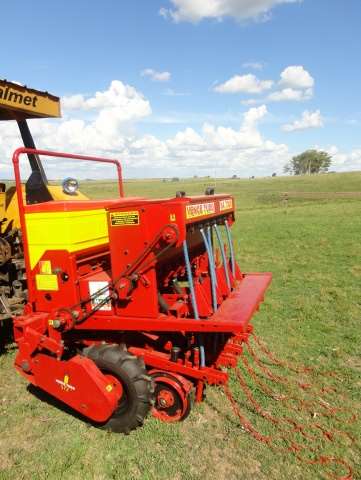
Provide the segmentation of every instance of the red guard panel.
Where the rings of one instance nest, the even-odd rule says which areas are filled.
[[[91,360],[81,356],[76,356],[67,361],[60,361],[55,358],[48,355],[38,354],[32,370],[32,374],[27,377],[32,383],[54,396],[80,413],[97,422],[104,422],[111,416],[118,404],[119,397],[118,390],[111,387],[109,380],[105,377]],[[17,366],[18,370],[23,373],[21,367]]]

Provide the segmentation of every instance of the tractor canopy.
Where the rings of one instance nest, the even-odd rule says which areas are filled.
[[[29,88],[20,84],[0,79],[0,120],[23,120],[35,118],[54,118],[61,117],[60,98],[45,92]]]

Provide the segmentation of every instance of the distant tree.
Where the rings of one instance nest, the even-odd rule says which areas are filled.
[[[289,163],[285,165],[284,170],[285,173],[289,173],[294,175],[317,174],[323,172],[327,172],[332,162],[332,157],[326,152],[312,149],[306,151],[299,155],[293,157]]]
[[[193,178],[196,179],[198,178],[198,175],[194,175]]]
[[[238,177],[235,173],[232,177],[232,179],[237,179]]]
[[[274,172],[272,175],[272,177],[276,177],[277,175],[278,174]]]
[[[177,177],[173,177],[172,180],[172,182],[178,182],[181,180]]]

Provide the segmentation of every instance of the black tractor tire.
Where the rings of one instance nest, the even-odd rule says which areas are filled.
[[[123,389],[123,394],[119,401],[117,408],[109,419],[104,424],[98,425],[103,429],[117,433],[123,433],[127,434],[131,431],[142,425],[154,402],[154,384],[152,378],[147,373],[143,359],[130,354],[127,350],[124,344],[119,345],[98,345],[87,348],[82,353],[94,362],[99,369],[105,374],[109,374],[114,376],[121,382]]]

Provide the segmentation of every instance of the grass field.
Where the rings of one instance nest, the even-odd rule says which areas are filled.
[[[330,404],[346,407],[355,412],[361,408],[361,199],[316,199],[291,198],[286,206],[280,199],[280,192],[291,191],[337,192],[360,191],[361,172],[310,177],[245,180],[217,180],[216,191],[234,194],[237,202],[237,220],[235,234],[238,261],[244,271],[273,271],[273,282],[261,310],[253,321],[256,331],[281,358],[316,367],[321,372],[312,374],[313,381],[321,385],[336,386],[346,397],[335,394],[327,397]],[[96,429],[47,402],[41,402],[12,368],[15,351],[10,345],[0,358],[0,479],[207,479],[277,480],[281,479],[308,480],[320,478],[327,469],[298,462],[292,454],[278,453],[257,442],[240,427],[220,389],[208,389],[206,402],[194,408],[189,418],[184,423],[169,425],[150,418],[143,427],[127,436],[116,436]],[[174,194],[175,190],[184,190],[189,194],[201,193],[210,181],[202,179],[176,182],[132,181],[125,183],[127,195],[160,197]],[[340,425],[358,439],[354,444],[345,437],[334,443],[324,439],[321,443],[326,454],[345,457],[354,467],[354,478],[361,478],[360,421],[346,425],[347,413]],[[255,414],[234,380],[232,387],[243,411],[263,433],[272,434],[275,427]],[[265,409],[279,416],[287,416],[287,409],[279,402],[271,401],[254,387],[249,379],[254,394]],[[85,184],[83,190],[94,198],[105,197],[107,189],[115,196],[115,185],[109,182]],[[291,413],[298,422],[305,424],[311,420],[303,411]],[[327,371],[334,371],[338,378],[326,375]],[[287,372],[292,381],[300,376]],[[319,420],[319,412],[315,409],[314,416]],[[278,366],[276,372],[286,374]]]

